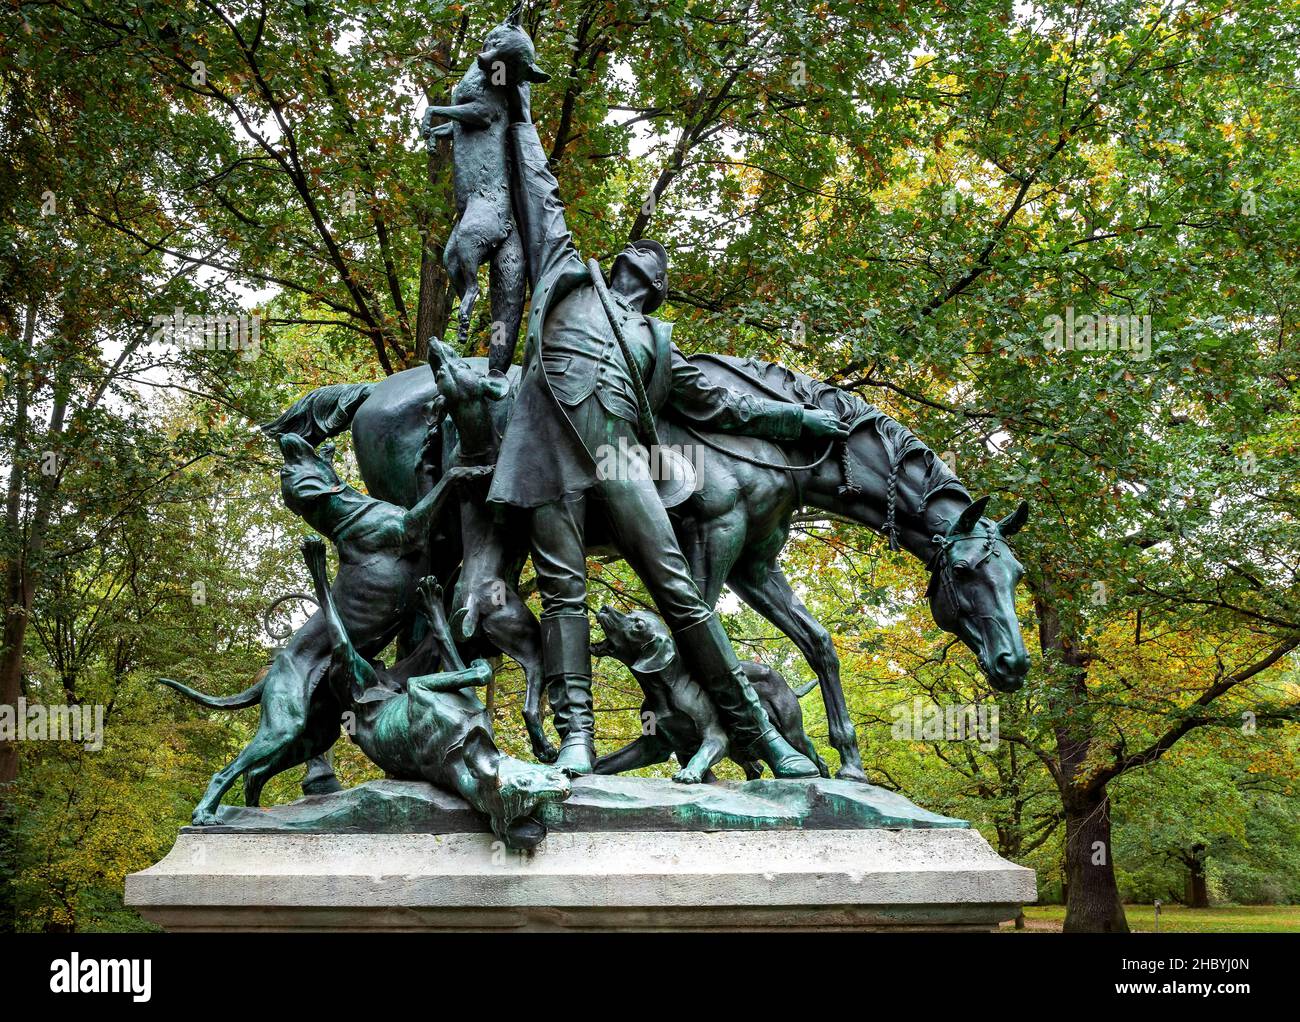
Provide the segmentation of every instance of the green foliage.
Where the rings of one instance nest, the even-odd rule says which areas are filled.
[[[784,562],[810,609],[833,630],[869,773],[934,809],[972,818],[1003,853],[1035,865],[1045,886],[1061,882],[1065,822],[1074,801],[1111,790],[1120,884],[1146,898],[1181,888],[1180,867],[1166,852],[1204,841],[1215,892],[1240,901],[1294,899],[1296,646],[1300,641],[1300,477],[1297,12],[1293,2],[928,4],[559,0],[524,16],[553,81],[534,90],[533,113],[560,180],[579,250],[606,259],[631,237],[658,236],[672,252],[670,315],[682,348],[762,355],[852,388],[908,424],[1002,512],[1027,497],[1035,508],[1016,548],[1028,571],[1020,610],[1035,669],[1025,693],[999,697],[1001,744],[893,740],[894,708],[910,701],[993,704],[973,660],[934,627],[923,607],[923,568],[842,522],[803,520]],[[21,818],[4,865],[28,928],[121,927],[120,876],[156,858],[215,766],[249,737],[255,714],[208,713],[152,686],[155,675],[182,676],[220,693],[242,690],[270,655],[261,609],[304,584],[291,539],[302,526],[277,506],[274,453],[249,430],[309,389],[416,365],[452,307],[439,256],[453,218],[447,146],[427,154],[414,137],[423,102],[443,99],[507,4],[306,1],[292,4],[75,0],[54,6],[12,0],[1,9],[0,423],[8,500],[0,544],[7,613],[26,608],[13,681],[29,699],[106,705],[105,750],[28,743],[9,804]],[[257,311],[262,332],[258,356],[152,344],[152,317],[180,308],[196,316]],[[1151,351],[1047,350],[1050,324],[1101,315],[1150,323]],[[639,694],[627,673],[602,663],[596,684],[602,752],[636,735]],[[803,682],[812,676],[790,643],[727,597],[728,625],[740,648]],[[502,744],[522,754],[520,672],[506,662],[492,692]],[[625,565],[593,563],[592,604],[645,599]],[[336,763],[346,784],[374,771],[343,742]],[[810,732],[824,745],[825,719],[816,694],[803,700]],[[295,795],[295,775],[268,788],[271,801]]]

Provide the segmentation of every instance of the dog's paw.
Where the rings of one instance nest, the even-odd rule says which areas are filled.
[[[495,465],[482,465],[480,466],[457,466],[449,470],[446,474],[448,482],[455,485],[462,485],[477,480],[485,478],[493,474]]]
[[[216,825],[221,822],[217,813],[213,811],[200,808],[196,808],[192,814],[191,819],[191,825],[199,827]]]
[[[699,772],[690,768],[684,768],[675,773],[672,779],[674,782],[682,784],[698,784],[703,782],[703,775]]]
[[[436,577],[429,575],[421,578],[417,584],[417,591],[420,598],[428,604],[442,604],[444,592]]]
[[[544,764],[552,764],[558,759],[559,751],[542,729],[539,718],[525,712],[524,717],[525,728],[528,736],[532,753],[535,759]]]

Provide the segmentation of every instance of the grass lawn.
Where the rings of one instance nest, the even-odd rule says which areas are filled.
[[[1160,932],[1211,932],[1234,933],[1253,932],[1300,932],[1300,906],[1229,906],[1195,909],[1174,905],[1161,907]],[[1025,908],[1026,930],[1034,932],[1060,932],[1065,915],[1065,906],[1029,906]],[[1126,905],[1125,910],[1130,929],[1136,932],[1150,932],[1154,930],[1154,908],[1150,905]],[[1010,929],[1012,924],[1006,923],[1002,929]]]

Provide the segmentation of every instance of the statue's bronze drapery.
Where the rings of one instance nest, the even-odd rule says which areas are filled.
[[[669,295],[670,254],[656,241],[630,243],[604,271],[578,254],[530,114],[530,83],[546,81],[516,12],[492,32],[447,106],[428,109],[424,134],[452,136],[458,218],[444,260],[461,300],[458,335],[464,351],[480,266],[489,262],[495,340],[486,363],[434,341],[429,364],[374,383],[336,385],[312,392],[263,429],[280,443],[284,503],[338,548],[340,571],[329,585],[321,539],[303,543],[319,608],[251,689],[223,700],[168,682],[211,707],[262,706],[257,735],[233,762],[216,774],[194,813],[195,824],[218,824],[223,794],[242,775],[246,802],[255,806],[268,777],[313,758],[313,785],[329,784],[327,754],[346,714],[353,740],[392,777],[426,781],[463,797],[511,847],[532,848],[546,835],[539,808],[569,796],[571,777],[633,769],[677,756],[680,784],[709,782],[715,765],[730,756],[752,777],[802,778],[829,773],[803,728],[798,698],[778,673],[740,663],[713,609],[725,585],[793,640],[817,674],[842,779],[866,781],[830,635],[805,609],[777,562],[795,512],[808,505],[876,531],[929,566],[932,616],[970,648],[993,687],[1009,692],[1023,684],[1028,664],[1014,609],[1020,568],[1006,540],[1025,523],[1026,506],[995,522],[934,453],[902,425],[850,394],[774,364],[705,354],[688,360],[673,344],[671,324],[650,316]],[[596,758],[586,557],[591,546],[612,546],[640,576],[661,617],[602,609],[599,652],[627,663],[663,728],[652,738]],[[487,659],[503,652],[519,663],[526,676],[525,722],[539,766],[503,755],[475,689],[491,677]],[[368,497],[338,479],[325,440],[349,428]],[[520,572],[531,557],[543,611],[536,620],[517,591]],[[542,692],[553,708],[558,751],[542,731]],[[511,365],[528,298],[523,364]],[[375,658],[396,639],[400,660],[388,669]]]

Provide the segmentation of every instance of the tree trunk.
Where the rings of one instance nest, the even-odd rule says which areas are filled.
[[[1190,908],[1209,908],[1209,901],[1206,866],[1207,850],[1205,845],[1197,844],[1192,847],[1191,854],[1185,859],[1188,870],[1186,885],[1186,905]]]
[[[422,238],[419,287],[417,304],[414,357],[417,362],[428,360],[429,340],[441,338],[450,317],[452,305],[452,290],[450,281],[442,262],[442,252],[432,233],[432,217],[421,226]],[[426,180],[431,195],[436,191],[447,192],[451,157],[451,143],[442,138],[426,156]],[[439,60],[445,64],[450,56],[450,45],[442,45],[437,51]],[[431,103],[446,104],[450,98],[448,94],[428,97]]]
[[[450,281],[442,264],[440,252],[426,233],[422,249],[419,294],[417,307],[415,357],[416,361],[427,361],[430,339],[440,339],[449,321],[452,306]]]
[[[16,714],[21,691],[24,644],[33,596],[27,569],[22,517],[22,506],[28,426],[30,356],[37,310],[34,302],[27,307],[20,354],[14,363],[15,415],[5,504],[4,537],[0,558],[4,563],[2,605],[3,624],[0,642],[0,705],[13,707]],[[0,741],[0,929],[13,930],[16,919],[16,888],[14,880],[17,872],[16,821],[10,790],[18,776],[19,750],[15,740]]]
[[[14,932],[17,919],[17,892],[16,879],[19,866],[17,834],[17,818],[11,792],[16,785],[19,767],[19,750],[16,740],[0,740],[0,932]],[[25,574],[20,561],[11,561],[5,572],[4,609],[3,646],[0,650],[0,705],[12,706],[16,715],[21,686],[24,641],[30,606],[29,592],[23,584]]]
[[[1063,932],[1128,933],[1129,929],[1119,895],[1113,864],[1108,796],[1103,788],[1073,792],[1065,801],[1066,829],[1066,860],[1069,896]]]
[[[18,558],[10,563],[5,572],[3,646],[0,650],[0,704],[16,708],[20,697],[25,636],[32,600],[22,559]],[[16,779],[18,774],[18,749],[15,740],[0,741],[0,789]]]
[[[16,708],[21,691],[24,641],[32,599],[27,563],[22,515],[29,424],[30,374],[31,353],[37,310],[34,302],[27,307],[20,352],[13,362],[13,386],[15,405],[5,506],[3,545],[0,549],[0,560],[4,562],[3,615],[3,636],[0,647],[0,704]],[[0,801],[4,786],[16,779],[18,770],[18,751],[15,741],[0,741]]]
[[[1088,783],[1089,759],[1093,736],[1084,716],[1073,717],[1073,709],[1088,705],[1087,662],[1049,597],[1052,587],[1045,583],[1044,590],[1035,594],[1041,648],[1056,652],[1066,673],[1060,693],[1053,701],[1052,710],[1063,715],[1055,729],[1060,767],[1053,772],[1061,795],[1066,825],[1065,867],[1067,912],[1063,932],[1129,932],[1114,873],[1108,798],[1105,783]]]

